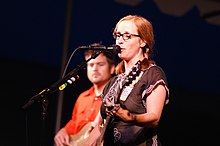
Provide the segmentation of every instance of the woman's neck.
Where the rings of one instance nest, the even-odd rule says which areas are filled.
[[[125,72],[126,73],[128,73],[131,69],[137,62],[137,61],[142,60],[144,59],[143,54],[139,54],[133,58],[129,60],[128,61],[124,60]]]

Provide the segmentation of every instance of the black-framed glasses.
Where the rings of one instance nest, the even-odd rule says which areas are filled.
[[[123,40],[127,40],[131,39],[132,36],[139,37],[141,36],[137,34],[123,33],[124,34],[117,33],[113,33],[113,38],[117,40],[122,36]]]

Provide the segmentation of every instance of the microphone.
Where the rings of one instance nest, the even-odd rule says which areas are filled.
[[[115,53],[120,53],[121,51],[121,47],[117,45],[113,45],[108,47],[101,45],[90,45],[88,46],[81,46],[78,48],[82,49],[91,50],[106,51],[113,51]]]

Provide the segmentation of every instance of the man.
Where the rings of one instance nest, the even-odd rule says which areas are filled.
[[[114,58],[113,54],[107,51],[105,51],[100,54],[94,59],[91,59],[87,64],[87,74],[88,78],[91,82],[93,85],[90,89],[85,91],[79,95],[73,109],[72,115],[72,119],[61,129],[60,129],[56,135],[55,134],[54,140],[57,146],[64,146],[68,145],[75,146],[80,145],[76,143],[83,143],[83,140],[89,133],[96,124],[95,119],[100,116],[99,115],[100,106],[102,101],[100,95],[101,95],[104,88],[109,79],[111,78],[115,71]],[[85,51],[85,58],[86,60],[90,58],[93,52],[93,51],[89,50],[91,51]],[[72,139],[70,139],[70,135],[72,135]]]

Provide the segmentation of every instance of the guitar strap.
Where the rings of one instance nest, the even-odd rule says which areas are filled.
[[[113,84],[109,90],[109,91],[105,96],[103,100],[105,105],[105,106],[110,107],[114,107],[116,105],[117,101],[117,97],[118,97],[120,92],[122,88],[122,81],[124,80],[125,76],[121,75],[119,75],[117,79],[114,84]]]
[[[119,105],[119,101],[118,97],[119,98],[123,87],[130,83],[132,81],[139,75],[140,71],[140,65],[141,61],[139,60],[134,66],[128,74],[129,75],[125,74],[122,74],[118,75],[118,77],[115,82],[110,88],[109,91],[105,96],[103,100],[105,105],[105,106],[110,107],[119,106],[120,104]]]

